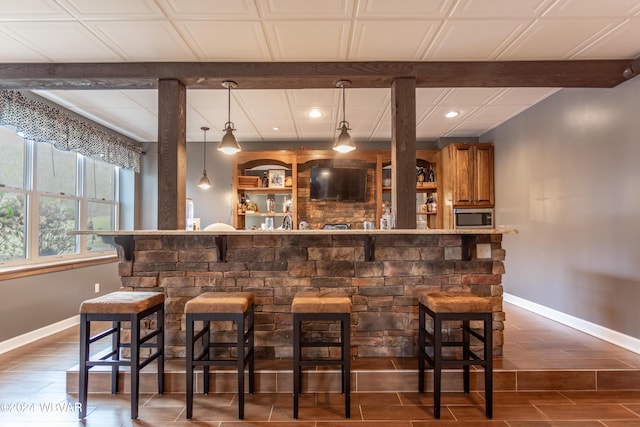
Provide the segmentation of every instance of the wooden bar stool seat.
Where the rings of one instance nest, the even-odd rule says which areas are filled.
[[[302,366],[329,365],[337,365],[341,367],[342,387],[342,392],[345,396],[345,417],[350,419],[350,320],[352,304],[350,297],[334,296],[295,296],[291,308],[293,315],[293,336],[294,390],[294,418],[298,419],[299,396],[301,392]],[[340,342],[326,341],[302,341],[302,324],[307,321],[339,321],[341,326],[340,331]],[[340,347],[340,359],[302,357],[302,347]]]
[[[419,295],[419,350],[418,354],[419,366],[419,392],[424,393],[424,382],[425,360],[434,370],[434,418],[440,419],[441,391],[441,376],[443,367],[463,367],[463,387],[465,393],[469,393],[470,365],[478,365],[484,368],[485,405],[486,418],[492,418],[493,398],[492,366],[492,303],[491,298],[477,296],[460,292],[432,292]],[[462,339],[458,341],[451,337],[447,340],[443,339],[443,321],[462,321]],[[443,357],[443,347],[462,347],[462,357],[451,359]],[[484,346],[481,356],[471,349],[471,336]],[[482,322],[481,332],[471,328],[470,321],[478,321]],[[432,330],[428,330],[426,319],[428,315],[431,319],[433,324]],[[433,348],[433,357],[428,352],[429,348]]]
[[[164,387],[164,294],[156,292],[126,292],[118,291],[82,302],[80,308],[80,361],[79,384],[79,418],[85,418],[87,413],[88,375],[91,366],[112,366],[112,393],[118,393],[118,371],[120,366],[129,366],[131,375],[131,418],[135,420],[138,416],[139,371],[151,362],[157,360],[158,393],[162,395]],[[90,345],[108,336],[112,337],[111,349],[97,359],[91,359]],[[90,338],[91,321],[111,321],[113,327]],[[155,314],[155,327],[142,336],[141,320]],[[131,338],[129,343],[121,343],[121,322],[130,322]],[[155,352],[146,357],[141,354],[141,348],[154,348]],[[130,348],[130,359],[121,359],[122,348]]]
[[[194,368],[202,365],[204,374],[204,394],[209,393],[209,366],[236,366],[238,381],[238,419],[244,419],[244,373],[247,366],[249,373],[249,393],[253,393],[254,389],[254,295],[249,292],[207,292],[187,302],[185,306],[186,320],[186,379],[187,403],[186,418],[191,419],[193,415],[193,378]],[[235,341],[211,341],[211,335],[214,331],[211,327],[211,322],[229,321],[235,322],[237,327]],[[219,355],[221,349],[235,349],[237,354],[234,358],[229,354]],[[202,338],[202,354],[195,355],[195,343]],[[196,321],[203,321],[203,327],[199,332],[194,331]]]

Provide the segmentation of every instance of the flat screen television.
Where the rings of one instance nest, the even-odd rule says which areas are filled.
[[[366,194],[367,169],[357,168],[349,168],[327,167],[315,166],[311,168],[310,181],[310,199],[317,201],[323,200],[351,202],[366,202]]]

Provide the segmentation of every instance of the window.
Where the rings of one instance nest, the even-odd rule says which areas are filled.
[[[24,140],[8,128],[0,127],[0,238],[0,266],[38,263],[64,259],[84,257],[112,253],[114,249],[95,236],[76,236],[67,234],[71,230],[116,230],[118,225],[118,167],[97,159],[88,158],[74,152],[57,150],[51,143]]]

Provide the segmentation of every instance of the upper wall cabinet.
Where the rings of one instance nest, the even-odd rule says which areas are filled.
[[[490,143],[481,143],[479,144],[452,144],[446,147],[444,163],[449,172],[449,185],[445,185],[445,196],[453,207],[494,207],[494,146]]]

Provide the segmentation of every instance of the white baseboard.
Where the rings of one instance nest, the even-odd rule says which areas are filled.
[[[78,315],[63,320],[16,337],[0,342],[0,354],[10,351],[22,346],[38,340],[68,328],[80,324],[80,316]]]
[[[640,339],[635,338],[607,328],[597,324],[572,316],[550,308],[521,298],[510,294],[505,293],[503,296],[504,301],[563,324],[598,338],[633,352],[640,354]]]

